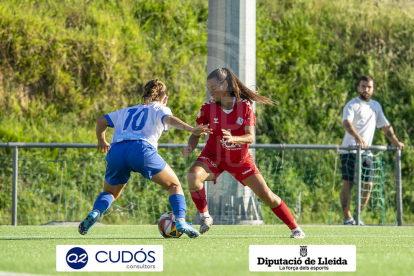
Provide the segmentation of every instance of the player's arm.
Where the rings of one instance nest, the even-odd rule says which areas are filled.
[[[365,142],[361,136],[356,132],[352,124],[349,120],[345,120],[342,122],[343,126],[348,133],[355,138],[356,144],[358,147],[365,148],[366,146]]]
[[[254,142],[255,136],[254,130],[254,126],[245,126],[245,134],[241,136],[232,136],[230,132],[227,130],[222,129],[223,134],[223,138],[227,140],[227,142],[235,144],[250,144]]]
[[[200,135],[195,134],[193,133],[189,138],[187,146],[183,147],[182,149],[182,153],[185,158],[189,157],[192,152],[196,147],[199,143]],[[196,119],[196,127],[200,126],[201,125],[207,126],[209,125],[209,121],[206,115],[207,113],[205,109],[205,105],[202,105]],[[209,129],[209,134],[212,134],[212,129]]]
[[[108,152],[110,148],[110,144],[108,143],[107,142],[105,138],[105,133],[107,129],[108,125],[109,127],[110,125],[107,119],[103,116],[102,116],[98,118],[96,126],[96,136],[98,141],[97,148],[99,150],[106,153]]]
[[[381,128],[383,132],[384,132],[386,136],[391,142],[393,146],[404,148],[404,144],[400,142],[399,141],[394,132],[393,127],[389,124],[388,124]]]
[[[182,153],[185,158],[187,158],[192,152],[195,149],[199,142],[199,140],[201,136],[199,136],[192,134],[189,139],[188,144],[186,147],[182,148]]]
[[[195,149],[199,142],[199,140],[201,136],[199,135],[192,134],[189,139],[188,144],[186,147],[182,148],[182,153],[185,158],[187,158],[192,152]],[[211,131],[208,133],[210,134],[213,132]],[[198,124],[195,126],[199,126]]]
[[[195,127],[193,127],[180,120],[180,119],[174,116],[170,115],[169,116],[165,116],[163,119],[163,123],[180,130],[184,130],[192,133],[192,134],[197,136],[204,135],[211,133],[211,129],[208,128],[208,125],[198,125]]]

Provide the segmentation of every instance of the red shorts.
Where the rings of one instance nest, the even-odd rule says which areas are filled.
[[[226,162],[217,160],[212,156],[208,154],[202,153],[195,161],[201,161],[206,164],[215,176],[214,185],[217,179],[222,172],[225,171],[229,172],[232,176],[245,186],[247,186],[241,182],[245,179],[254,174],[260,174],[260,172],[257,168],[254,161],[252,156],[249,153],[244,160],[239,163],[235,164],[230,164]]]

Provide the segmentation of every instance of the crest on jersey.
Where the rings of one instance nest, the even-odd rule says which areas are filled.
[[[236,124],[242,125],[244,120],[240,117],[239,117],[236,122],[238,123]]]
[[[218,118],[214,118],[214,123],[219,123],[218,120]]]

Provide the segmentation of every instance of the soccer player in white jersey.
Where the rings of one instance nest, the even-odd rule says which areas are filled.
[[[102,214],[109,208],[112,202],[118,198],[129,180],[131,171],[141,173],[143,177],[161,185],[169,194],[169,199],[176,221],[176,228],[178,232],[185,233],[191,238],[199,237],[199,232],[185,222],[186,206],[183,190],[175,173],[157,152],[158,141],[163,131],[167,131],[169,126],[190,132],[197,137],[212,132],[204,125],[192,127],[173,116],[170,108],[166,107],[168,92],[165,84],[155,79],[148,82],[144,88],[144,103],[107,114],[97,119],[96,134],[98,141],[98,151],[107,152],[106,160],[107,164],[103,191],[96,199],[93,209],[79,225],[79,233],[85,235]],[[115,128],[114,134],[111,145],[105,141],[105,132],[108,126]]]
[[[370,75],[360,76],[357,88],[359,95],[347,103],[343,111],[342,123],[346,131],[343,141],[342,146],[357,146],[363,148],[371,146],[373,139],[376,127],[382,129],[386,136],[394,146],[403,148],[404,144],[400,142],[395,135],[392,127],[389,123],[384,114],[381,105],[376,101],[371,99],[374,91],[374,80]],[[343,185],[340,194],[340,198],[344,219],[344,225],[355,225],[355,219],[351,216],[350,207],[350,195],[354,182],[354,168],[356,156],[356,151],[352,151],[340,150],[340,156],[342,167],[342,173]],[[374,168],[371,151],[362,151],[362,173],[361,177],[362,187],[361,211],[364,209],[369,200],[373,182]],[[357,210],[354,210],[354,216],[357,216]],[[360,226],[364,224],[360,219]]]

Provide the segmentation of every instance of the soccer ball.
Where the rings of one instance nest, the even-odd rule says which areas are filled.
[[[160,218],[158,222],[158,228],[161,235],[166,238],[179,238],[182,234],[178,232],[177,231],[175,225],[175,216],[174,216],[172,211],[167,211],[167,212],[163,214]]]

